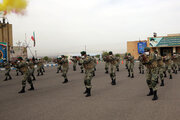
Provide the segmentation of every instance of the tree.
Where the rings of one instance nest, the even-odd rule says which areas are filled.
[[[100,55],[96,55],[95,57],[99,59],[100,57]]]
[[[46,56],[43,58],[47,63],[49,59],[49,58],[50,57]]]
[[[118,53],[116,54],[115,55],[115,56],[120,58],[120,54]]]
[[[107,56],[110,54],[106,51],[103,51],[102,53],[102,57]]]

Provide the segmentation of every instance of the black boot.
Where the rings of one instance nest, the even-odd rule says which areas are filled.
[[[87,89],[87,87],[83,94],[87,94],[88,90]]]
[[[81,69],[81,73],[84,73],[83,69],[82,71]]]
[[[143,69],[142,74],[144,74],[144,70]]]
[[[35,74],[32,74],[33,80],[34,82],[36,80],[35,76],[33,75]]]
[[[13,79],[12,78],[9,74],[9,80]]]
[[[130,73],[128,73],[128,77],[130,77]]]
[[[153,93],[154,95],[152,100],[154,100],[152,101],[158,100],[157,91],[154,91]]]
[[[25,93],[25,87],[22,87],[21,91],[17,92],[20,93]]]
[[[152,88],[148,89],[151,91],[146,95],[149,96],[153,95],[153,89]]]
[[[116,85],[116,80],[114,80],[116,79],[112,80],[112,85]]]
[[[180,67],[179,70],[180,72]]]
[[[39,71],[37,75],[38,77],[39,75]]]
[[[164,77],[167,77],[166,72],[164,72]]]
[[[63,84],[68,82],[68,79],[65,79],[63,83]]]
[[[161,85],[159,86],[164,86],[164,80],[161,80]]]
[[[59,73],[59,69],[58,71],[55,73]]]
[[[141,75],[141,69],[139,67],[139,72]]]
[[[119,71],[119,68],[117,68],[117,71]]]
[[[159,78],[157,78],[157,84],[159,84]]]
[[[3,80],[6,81],[7,81],[7,77]]]
[[[16,76],[18,76],[19,75],[17,71]]]
[[[175,74],[177,74],[177,70],[176,69]]]
[[[28,90],[30,91],[34,90],[34,87],[32,83],[30,90],[29,88]]]
[[[95,72],[93,72],[93,76],[95,76]]]
[[[134,74],[132,74],[131,78],[134,78]]]
[[[104,72],[107,74],[108,74],[108,71]]]
[[[87,93],[85,97],[87,97],[91,96],[91,88],[87,88]]]
[[[169,79],[172,79],[172,75],[171,74]]]

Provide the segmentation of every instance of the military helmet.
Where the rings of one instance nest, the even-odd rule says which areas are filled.
[[[86,55],[86,51],[82,51],[81,54],[82,55]]]
[[[109,55],[112,55],[113,54],[111,50],[109,53]]]
[[[62,55],[61,55],[62,58],[66,56]]]
[[[131,56],[131,53],[128,53],[128,56]]]
[[[157,54],[159,52],[156,50],[153,52]]]
[[[144,50],[145,51],[150,51],[150,48],[149,47],[145,47]]]
[[[21,57],[16,58],[19,60],[23,60],[23,58]]]

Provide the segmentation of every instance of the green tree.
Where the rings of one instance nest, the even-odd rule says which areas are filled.
[[[49,59],[49,58],[50,57],[46,56],[43,58],[47,63]]]
[[[99,59],[100,57],[100,55],[96,55],[95,57]]]
[[[118,53],[116,54],[115,55],[115,56],[120,58],[120,54]]]
[[[106,51],[103,51],[102,53],[102,57],[109,55],[110,54]]]

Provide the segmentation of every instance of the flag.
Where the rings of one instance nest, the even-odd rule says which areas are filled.
[[[35,32],[33,32],[33,36],[31,36],[31,38],[34,42],[34,48],[36,44],[35,37]]]

